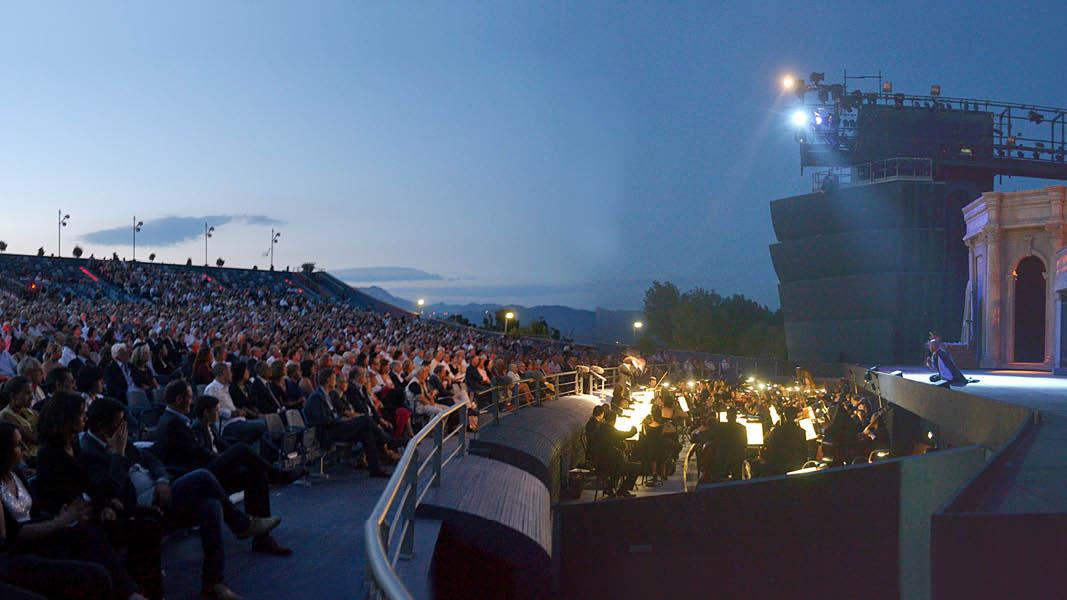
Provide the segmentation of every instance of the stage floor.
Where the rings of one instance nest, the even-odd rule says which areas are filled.
[[[1047,372],[1034,371],[984,370],[964,370],[964,374],[970,379],[977,379],[979,382],[961,386],[954,386],[953,389],[966,393],[1036,409],[1047,414],[1056,414],[1067,416],[1067,377],[1053,375]],[[885,372],[901,370],[907,379],[929,383],[929,376],[934,373],[925,367],[913,366],[881,366],[878,371]]]
[[[996,370],[967,370],[963,373],[970,379],[978,379],[976,383],[953,387],[956,391],[1035,409],[1041,412],[1043,418],[1032,439],[1023,444],[1016,458],[995,474],[992,484],[984,495],[980,510],[984,512],[1017,513],[1034,513],[1067,512],[1067,398],[1067,377],[1053,375],[1047,372]],[[886,373],[901,369],[907,379],[929,383],[930,370],[920,366],[880,366],[879,371]]]

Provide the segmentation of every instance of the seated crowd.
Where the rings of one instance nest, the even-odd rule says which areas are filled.
[[[284,462],[269,422],[293,429],[312,427],[324,449],[338,444],[354,467],[367,469],[371,477],[384,477],[419,423],[460,402],[470,406],[468,428],[477,428],[477,408],[489,403],[488,389],[503,382],[515,383],[511,401],[530,402],[530,390],[518,381],[532,373],[552,375],[594,358],[593,352],[550,341],[502,336],[402,314],[381,314],[334,302],[292,281],[277,287],[246,271],[233,276],[220,268],[217,280],[169,266],[119,263],[96,271],[135,299],[70,293],[32,295],[0,294],[0,584],[31,598],[159,598],[163,592],[160,545],[168,530],[199,526],[203,557],[201,578],[205,596],[238,598],[225,584],[223,530],[252,541],[251,550],[280,557],[292,553],[270,533],[281,520],[271,509],[270,489],[302,478],[308,470]],[[243,509],[230,500],[233,493],[243,491]]]

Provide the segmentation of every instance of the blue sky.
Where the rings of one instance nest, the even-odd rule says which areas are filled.
[[[775,83],[783,72],[885,72],[899,90],[920,93],[939,82],[945,95],[969,95],[1056,105],[1067,103],[1062,40],[1067,31],[1060,4],[904,2],[595,4],[591,3],[109,3],[7,6],[0,26],[0,204],[0,235],[14,252],[54,251],[56,209],[72,214],[64,235],[65,253],[77,242],[96,255],[130,254],[121,231],[135,216],[146,221],[137,249],[169,261],[202,260],[204,216],[218,228],[208,250],[233,265],[265,264],[271,226],[283,231],[277,264],[313,261],[324,267],[412,267],[445,277],[426,289],[446,300],[522,302],[529,297],[583,306],[637,307],[646,282],[656,278],[745,294],[776,307],[778,293],[767,247],[773,240],[767,202],[808,189]]]

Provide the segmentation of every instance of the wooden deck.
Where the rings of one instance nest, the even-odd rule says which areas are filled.
[[[484,421],[476,439],[471,441],[471,451],[516,467],[536,477],[549,490],[551,501],[558,501],[561,482],[572,465],[584,461],[583,430],[594,406],[602,401],[596,395],[566,396],[537,407],[529,407],[503,415],[498,423]]]
[[[502,526],[519,534],[537,545],[547,558],[552,552],[552,524],[548,491],[538,479],[522,470],[502,462],[478,456],[468,455],[454,460],[447,465],[440,488],[430,491],[417,512],[418,516],[449,521],[484,521],[486,533],[500,532],[494,525]]]

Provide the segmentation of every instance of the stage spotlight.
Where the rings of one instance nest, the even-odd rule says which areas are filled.
[[[796,85],[796,79],[791,75],[788,74],[782,77],[781,84],[783,89],[787,91],[793,90]]]
[[[803,127],[808,124],[809,120],[808,113],[803,110],[798,110],[793,112],[790,118],[792,124],[796,127]]]
[[[814,114],[814,121],[815,125],[819,126],[823,124],[823,117],[817,112],[815,113]]]
[[[1028,115],[1028,119],[1036,124],[1040,124],[1044,121],[1044,117],[1041,113],[1031,110]]]

